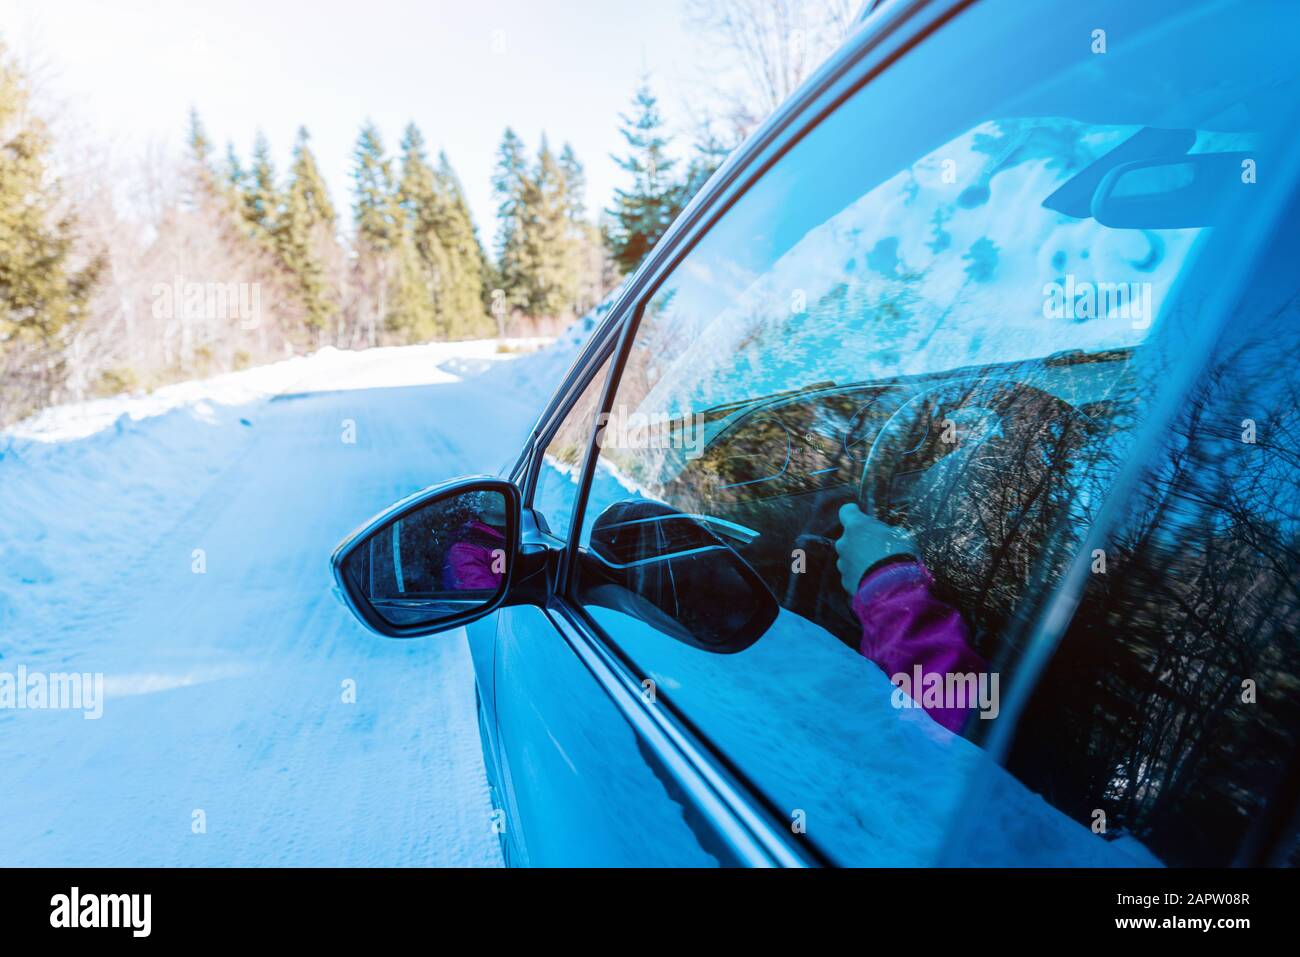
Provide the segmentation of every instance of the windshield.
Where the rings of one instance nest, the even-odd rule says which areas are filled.
[[[1208,45],[1198,39],[1235,29],[1229,4],[1216,4],[1171,25],[1159,25],[1125,45],[1056,71],[1040,86],[1017,84],[1002,102],[981,102],[976,123],[960,123],[964,112],[932,99],[931,110],[894,114],[891,94],[855,97],[833,115],[761,180],[666,281],[646,309],[661,377],[646,388],[643,405],[673,417],[819,382],[846,383],[1080,350],[1090,353],[1144,342],[1204,227],[1116,229],[1098,223],[1089,206],[1102,174],[1126,161],[1257,152],[1295,82],[1282,47],[1260,51],[1249,69],[1231,73],[1245,43]],[[1215,58],[1199,68],[1224,80],[1209,87],[1169,61],[1168,49],[1190,44]],[[952,52],[963,59],[979,48],[968,45]]]

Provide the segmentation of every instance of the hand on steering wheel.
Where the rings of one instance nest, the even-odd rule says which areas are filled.
[[[916,555],[916,548],[911,536],[904,528],[890,525],[866,514],[855,503],[847,503],[839,510],[839,517],[844,531],[834,544],[838,556],[836,567],[840,574],[843,587],[850,596],[854,595],[865,573],[880,561],[899,555]]]

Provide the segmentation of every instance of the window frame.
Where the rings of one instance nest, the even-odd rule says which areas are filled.
[[[534,509],[538,481],[546,450],[577,405],[585,391],[611,359],[621,337],[619,326],[624,317],[614,319],[612,310],[606,322],[594,331],[590,341],[570,368],[548,411],[546,426],[536,428],[522,459],[525,469],[518,480],[525,508]],[[547,521],[550,536],[566,546],[572,541],[573,523],[566,529],[553,529]],[[583,469],[595,443],[595,430],[593,426],[581,455],[578,468]],[[578,512],[587,494],[588,486],[582,482],[580,470],[578,488],[575,492],[574,515]],[[612,360],[606,375],[607,382],[616,369]],[[593,423],[599,419],[601,407],[598,403]]]

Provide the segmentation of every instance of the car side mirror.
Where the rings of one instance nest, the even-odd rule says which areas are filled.
[[[490,477],[460,478],[420,491],[392,506],[346,538],[334,551],[331,562],[335,579],[350,609],[372,630],[389,637],[416,637],[448,630],[484,616],[502,604],[510,587],[514,560],[519,551],[521,506],[519,491],[513,483]]]

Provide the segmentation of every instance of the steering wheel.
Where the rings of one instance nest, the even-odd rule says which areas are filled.
[[[962,443],[963,438],[948,415],[959,410],[976,409],[987,410],[997,417],[999,428],[995,434],[1004,436],[1014,429],[1006,429],[1012,418],[1040,423],[1057,421],[1063,413],[1070,419],[1091,420],[1086,414],[1068,402],[1033,386],[1009,380],[967,379],[948,382],[913,395],[888,418],[877,433],[864,460],[858,498],[860,507],[867,515],[885,519],[891,507],[891,488],[900,467],[908,456],[924,451],[927,443],[937,441]],[[969,455],[994,436],[986,435],[979,440]],[[943,434],[951,429],[951,439]]]
[[[1030,478],[1062,467],[1062,442],[1074,444],[1073,435],[1091,428],[1092,418],[1070,403],[1033,386],[1014,381],[969,378],[942,383],[907,397],[878,430],[862,463],[862,474],[857,490],[857,503],[866,514],[896,525],[898,517],[894,514],[895,478],[911,456],[917,456],[917,470],[931,477],[933,496],[918,504],[915,488],[908,501],[909,508],[941,506],[944,520],[933,529],[950,553],[955,548],[968,563],[980,563],[982,550],[972,536],[987,512],[1003,510],[1010,526],[1019,526],[1032,494],[1021,495],[1009,487],[1032,484]],[[854,647],[859,631],[848,607],[837,575],[791,576],[783,605],[818,622],[840,620],[840,629],[828,626]],[[821,549],[824,561],[833,563],[839,509],[846,497],[827,494],[818,504],[808,527],[828,531],[800,536],[797,547]],[[927,445],[943,441],[949,417],[962,409],[991,412],[997,427],[979,438],[972,438],[954,421],[954,451],[935,459]],[[930,471],[950,460],[948,455],[960,455],[961,467],[979,478],[969,483]],[[1066,422],[1064,432],[1054,426]]]

